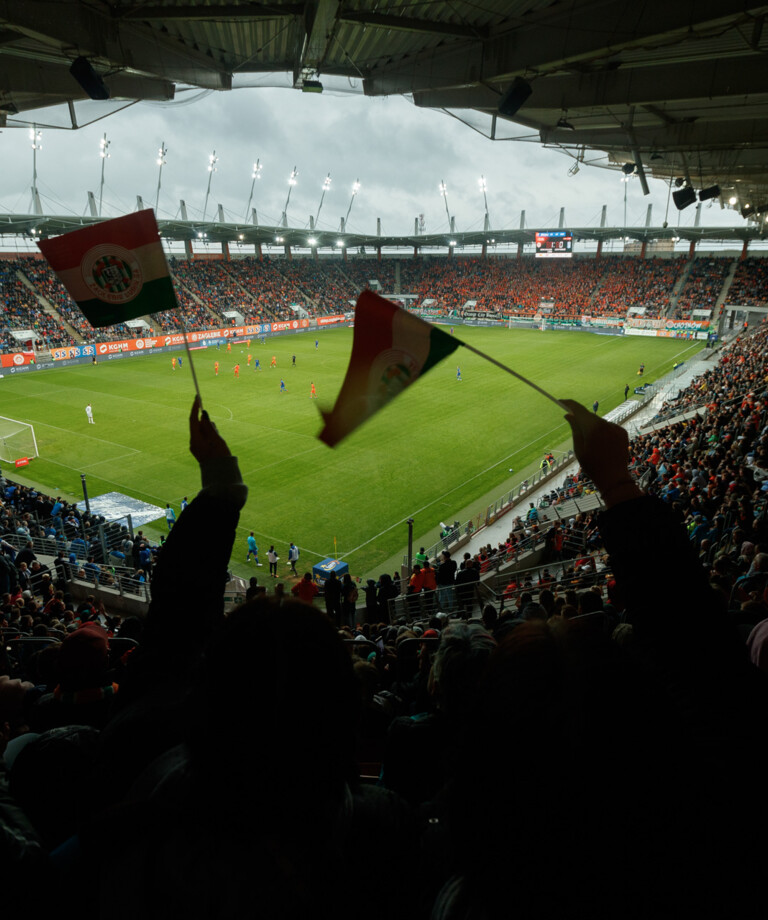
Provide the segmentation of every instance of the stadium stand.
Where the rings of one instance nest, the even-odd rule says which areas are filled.
[[[760,306],[768,305],[768,260],[753,257],[749,257],[738,262],[736,271],[726,299],[727,305]]]
[[[678,298],[674,318],[689,319],[692,310],[714,310],[718,299],[722,291],[723,285],[732,266],[732,260],[724,258],[716,258],[700,256],[695,259]]]
[[[683,258],[666,259],[607,256],[600,259],[575,258],[567,262],[545,262],[531,258],[444,258],[332,260],[255,258],[171,260],[179,307],[151,315],[157,331],[176,332],[184,325],[190,331],[237,323],[224,312],[235,311],[247,322],[266,322],[347,312],[360,291],[374,281],[385,294],[414,294],[416,306],[447,315],[463,316],[467,309],[532,320],[543,303],[549,304],[548,317],[580,323],[582,315],[625,318],[630,307],[642,308],[648,318],[666,315],[686,262]],[[132,330],[122,324],[94,332],[46,264],[39,259],[24,258],[5,262],[0,273],[0,295],[3,301],[3,349],[16,348],[10,329],[33,328],[41,349],[74,343],[72,332],[83,341],[129,339]],[[688,317],[690,309],[716,301],[730,266],[730,260],[701,257],[693,261],[674,316]],[[750,302],[763,303],[768,289],[760,259],[741,262],[728,301],[736,303],[744,290],[754,291]],[[51,305],[54,313],[42,313],[36,293]],[[32,288],[21,282],[19,271]]]

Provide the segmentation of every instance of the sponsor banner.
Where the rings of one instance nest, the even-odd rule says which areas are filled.
[[[629,317],[626,321],[627,327],[642,329],[661,329],[665,324],[664,320],[651,318],[646,319],[634,317]]]
[[[93,345],[78,345],[76,346],[68,346],[51,349],[50,355],[53,360],[63,360],[84,357],[93,357],[96,353],[96,347]]]
[[[20,458],[14,461],[15,467],[17,468],[22,467],[28,465],[30,461],[28,457],[23,457],[25,458]]]
[[[9,354],[5,354],[1,356],[1,367],[18,367],[35,363],[34,354],[33,352],[16,352]]]
[[[638,328],[634,326],[626,325],[625,328],[625,333],[628,335],[651,336],[656,336],[658,331],[659,330],[644,328]]]
[[[271,332],[288,331],[298,331],[309,327],[309,319],[294,319],[294,320],[274,322],[271,325]]]
[[[674,332],[687,331],[697,331],[709,329],[711,324],[708,319],[692,319],[684,320],[667,320],[664,325],[668,329]]]
[[[56,361],[80,357],[105,356],[116,354],[148,351],[157,348],[179,346],[184,345],[184,333],[178,332],[156,336],[152,336],[108,342],[100,342],[92,345],[69,346],[51,350],[51,358]],[[199,344],[203,347],[223,341],[246,340],[250,338],[277,332],[299,332],[309,328],[310,320],[305,318],[271,323],[255,324],[191,332],[187,333],[187,339],[191,346]],[[18,366],[29,362],[24,354],[20,353],[14,355],[2,355],[3,366]],[[317,318],[317,325],[327,325],[346,321],[344,314]]]
[[[623,317],[614,317],[608,316],[604,317],[596,316],[582,316],[582,322],[584,325],[588,325],[592,327],[620,327],[624,326],[625,321]]]

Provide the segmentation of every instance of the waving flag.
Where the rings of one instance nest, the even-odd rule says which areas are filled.
[[[176,308],[177,303],[153,210],[147,209],[127,216],[103,222],[50,239],[38,242],[38,246],[50,265],[92,326],[100,327],[114,324],[155,312]]]
[[[318,437],[330,446],[334,446],[439,362],[457,349],[461,342],[371,291],[364,291],[357,300],[352,352],[345,379],[332,412],[322,412],[325,425]]]

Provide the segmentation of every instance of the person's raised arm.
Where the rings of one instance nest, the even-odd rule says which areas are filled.
[[[148,616],[148,639],[185,647],[191,643],[204,641],[205,634],[223,618],[223,594],[240,511],[247,497],[247,491],[235,457],[196,397],[190,415],[190,451],[200,466],[202,489],[176,521],[163,546],[151,586],[152,599]]]
[[[716,644],[727,626],[715,596],[709,587],[704,570],[697,559],[679,518],[667,504],[643,493],[629,474],[629,442],[627,432],[620,426],[600,418],[575,401],[560,400],[569,409],[565,418],[571,426],[575,453],[584,471],[595,483],[608,509],[600,515],[600,530],[610,555],[610,563],[627,606],[627,613],[638,634],[660,640],[670,649],[688,641],[690,647]]]

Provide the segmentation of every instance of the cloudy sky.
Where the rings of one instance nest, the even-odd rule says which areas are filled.
[[[361,185],[349,218],[348,230],[373,234],[380,216],[384,234],[412,234],[415,216],[424,214],[426,232],[447,232],[448,220],[439,184],[446,183],[448,205],[458,231],[482,229],[484,209],[478,178],[485,176],[491,224],[493,229],[518,228],[522,209],[526,210],[526,227],[557,227],[560,207],[564,206],[567,227],[599,226],[602,205],[607,205],[607,225],[624,224],[625,190],[627,225],[644,226],[647,204],[653,203],[653,225],[691,226],[695,219],[695,207],[678,213],[663,182],[651,180],[651,196],[643,197],[638,179],[623,183],[618,172],[584,165],[574,177],[567,174],[574,161],[537,143],[492,142],[447,114],[419,109],[402,97],[372,99],[348,94],[305,95],[290,89],[254,88],[222,93],[180,95],[172,105],[140,103],[77,131],[45,129],[37,157],[38,185],[45,213],[84,215],[89,190],[99,197],[101,166],[99,142],[105,132],[110,143],[103,195],[103,216],[117,216],[135,209],[137,194],[153,207],[158,183],[157,151],[163,141],[168,149],[158,210],[161,218],[179,217],[179,199],[185,199],[190,219],[202,218],[208,179],[208,157],[214,150],[218,158],[206,211],[209,219],[221,203],[228,221],[244,220],[254,162],[258,158],[263,168],[252,199],[261,224],[277,225],[284,210],[292,168],[297,168],[297,182],[291,194],[288,223],[303,228],[318,213],[324,177],[330,172],[332,182],[318,219],[321,229],[335,230],[349,207],[353,182]],[[0,133],[0,159],[3,171],[0,213],[30,213],[33,154],[27,128],[9,128]],[[736,212],[721,210],[717,203],[702,205],[701,224],[708,226],[741,226],[744,222]]]

